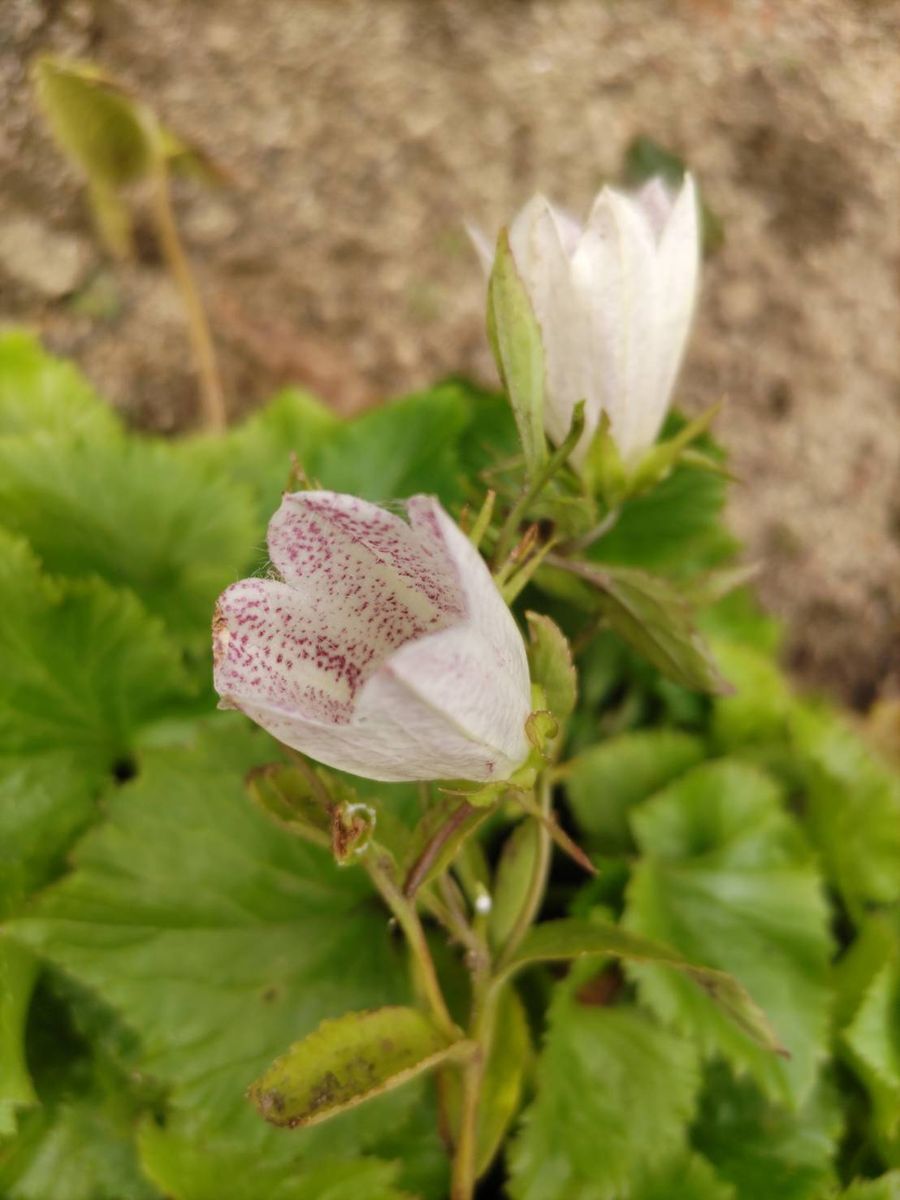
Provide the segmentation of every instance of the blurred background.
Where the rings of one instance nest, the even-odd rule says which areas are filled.
[[[602,182],[625,180],[629,149],[640,136],[681,157],[697,173],[715,228],[695,334],[678,399],[692,413],[728,398],[717,427],[741,483],[734,490],[732,523],[760,565],[761,598],[787,621],[789,662],[803,680],[861,707],[900,688],[900,3],[890,0],[262,0],[1,0],[0,16],[0,324],[28,322],[55,351],[74,356],[99,390],[139,426],[169,434],[195,422],[196,396],[180,301],[149,230],[138,223],[138,260],[126,267],[109,263],[94,234],[82,182],[53,144],[29,92],[27,65],[41,51],[94,61],[145,99],[166,123],[208,152],[228,178],[220,187],[182,180],[175,191],[179,221],[212,321],[232,415],[243,414],[284,383],[301,383],[346,413],[456,372],[493,380],[483,328],[484,282],[462,228],[466,218],[493,232],[537,189],[583,216]]]

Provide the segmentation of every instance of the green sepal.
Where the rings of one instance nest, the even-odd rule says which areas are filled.
[[[503,384],[509,397],[516,423],[529,477],[535,475],[548,455],[543,422],[545,365],[540,329],[525,287],[514,260],[507,231],[503,230],[499,235],[493,267],[488,286],[487,326],[489,339]]]
[[[560,720],[568,718],[574,709],[577,698],[577,675],[568,641],[557,625],[546,615],[527,611],[526,616],[530,635],[529,658],[532,678],[543,690],[549,710]]]
[[[628,472],[626,487],[627,498],[633,498],[651,489],[668,477],[693,442],[707,431],[723,406],[720,400],[697,417],[683,426],[674,436],[654,446],[646,452],[634,468]],[[693,466],[703,465],[705,469],[710,469],[709,463],[721,470],[719,463],[700,455],[701,463],[697,462],[697,456],[692,453],[691,462]]]

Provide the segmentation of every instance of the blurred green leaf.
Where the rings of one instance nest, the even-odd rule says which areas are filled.
[[[631,808],[704,759],[705,748],[699,738],[678,731],[665,729],[649,729],[623,734],[591,746],[566,765],[564,782],[568,799],[579,827],[606,854],[628,850],[632,844],[628,818]]]
[[[461,468],[458,455],[458,442],[469,416],[468,404],[458,390],[449,385],[393,401],[340,426],[322,447],[316,465],[316,473],[323,486],[332,490],[352,493],[377,502],[403,498],[421,492],[438,495],[447,506],[463,499]]]
[[[719,1178],[711,1165],[699,1155],[682,1153],[640,1178],[628,1192],[628,1200],[736,1200],[734,1189],[727,1183]]]
[[[673,1157],[684,1145],[687,1124],[692,1117],[699,1078],[695,1051],[691,1043],[658,1027],[647,1015],[633,1008],[582,1007],[562,988],[553,1000],[544,1046],[537,1065],[537,1093],[510,1148],[510,1195],[516,1200],[608,1200],[627,1194],[632,1179]]]
[[[722,1064],[713,1065],[703,1090],[692,1141],[714,1167],[717,1175],[734,1187],[734,1200],[756,1200],[767,1195],[782,1200],[821,1200],[837,1183],[833,1162],[842,1128],[838,1091],[830,1082],[820,1082],[799,1109],[769,1103],[749,1079],[736,1080]]]
[[[409,1200],[408,1193],[396,1190],[398,1165],[362,1157],[353,1161],[331,1161],[324,1156],[313,1163],[305,1163],[299,1151],[294,1162],[270,1163],[263,1159],[249,1159],[240,1147],[234,1147],[226,1141],[199,1141],[183,1131],[177,1123],[160,1127],[152,1121],[144,1121],[139,1132],[140,1159],[144,1170],[169,1200],[259,1200],[263,1196],[268,1200]]]
[[[179,655],[155,620],[146,614],[132,594],[114,589],[99,579],[57,582],[43,575],[25,544],[0,530],[0,646],[4,669],[0,677],[0,755],[16,758],[65,750],[91,777],[108,770],[134,749],[136,736],[141,727],[184,704],[189,691]]]
[[[17,1109],[34,1103],[37,1099],[26,1060],[24,1045],[24,1035],[29,1003],[37,972],[37,961],[27,949],[0,937],[0,1138],[15,1132]]]
[[[846,1190],[841,1192],[838,1200],[900,1200],[900,1171],[892,1171],[877,1179],[859,1180],[850,1185]]]
[[[736,543],[720,521],[726,490],[724,479],[682,464],[652,490],[624,503],[617,523],[589,551],[592,560],[684,575],[701,567],[712,567],[733,554]]]
[[[872,915],[863,927],[856,941],[838,965],[838,981],[841,1000],[841,1042],[852,1065],[868,1089],[873,1107],[874,1122],[880,1136],[888,1140],[896,1140],[900,1134],[900,922],[894,913],[892,918],[886,915]]]
[[[683,974],[696,988],[698,996],[704,996],[760,1047],[772,1054],[780,1048],[766,1017],[740,982],[723,971],[706,966],[702,959],[689,959],[670,947],[600,919],[568,918],[543,922],[531,928],[516,951],[503,966],[503,975],[511,975],[526,967],[539,963],[597,956],[621,958],[627,962],[652,963]]]
[[[892,769],[840,716],[822,707],[796,707],[791,720],[792,743],[798,757],[807,795],[807,822],[810,834],[828,869],[852,911],[862,902],[889,903],[900,901],[900,773]]]
[[[33,70],[38,99],[54,134],[63,150],[83,171],[88,178],[116,188],[146,176],[153,168],[158,150],[154,127],[145,108],[98,69],[87,64],[71,63],[45,56],[36,61]]]
[[[689,601],[671,582],[660,576],[629,568],[585,565],[579,567],[579,582],[586,581],[596,589],[596,606],[613,631],[668,678],[689,689],[707,692],[720,692],[727,689],[709,650],[696,628],[695,615]]]
[[[0,438],[0,523],[26,538],[51,572],[76,578],[96,575],[112,583],[126,585],[184,641],[207,646],[212,607],[219,592],[241,574],[253,554],[256,531],[250,499],[241,488],[186,463],[168,444],[130,437],[73,438],[38,433],[29,438]]]
[[[724,760],[699,766],[632,811],[631,822],[642,857],[636,863],[629,888],[625,921],[628,929],[664,942],[690,958],[727,971],[741,981],[765,1013],[792,1058],[785,1062],[751,1044],[700,991],[676,974],[634,965],[642,998],[666,1021],[698,1039],[706,1053],[720,1052],[737,1067],[749,1070],[770,1097],[799,1105],[810,1094],[826,1045],[828,1004],[827,967],[830,946],[827,909],[814,863],[797,825],[784,810],[778,788],[764,774],[747,765]]]
[[[224,435],[200,434],[189,437],[175,446],[176,452],[204,469],[209,477],[231,481],[250,491],[257,503],[257,539],[262,543],[266,523],[278,507],[292,471],[293,461],[313,481],[317,478],[320,449],[343,423],[337,416],[315,398],[300,390],[289,388],[280,392],[261,409],[242,423],[228,430]]]
[[[35,337],[23,331],[11,331],[0,336],[0,436],[41,432],[78,435],[100,440],[117,432],[121,428],[113,410],[95,394],[86,380],[71,363],[55,358],[44,351]]]

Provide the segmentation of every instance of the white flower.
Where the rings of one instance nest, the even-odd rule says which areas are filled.
[[[606,187],[598,194],[585,227],[537,194],[517,214],[508,231],[511,251],[541,329],[545,360],[544,427],[551,441],[559,445],[568,432],[576,402],[586,400],[586,430],[573,456],[576,465],[582,462],[604,411],[608,414],[611,432],[622,458],[630,464],[653,444],[665,419],[692,320],[698,284],[700,257],[699,215],[694,181],[689,174],[675,196],[656,178],[632,196]],[[480,233],[469,230],[488,271],[494,253]]]
[[[530,681],[522,636],[478,552],[434,499],[419,495],[405,502],[409,523],[372,503],[324,490],[286,494],[268,529],[269,555],[282,580],[251,578],[232,585],[220,596],[213,625],[215,685],[224,706],[238,708],[284,743],[329,765],[365,777],[387,781],[459,778],[481,782],[507,778],[527,755],[525,723],[530,711]]]

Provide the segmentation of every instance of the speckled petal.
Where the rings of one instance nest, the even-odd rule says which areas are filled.
[[[231,586],[219,600],[214,627],[215,683],[225,705],[239,708],[284,743],[334,767],[375,779],[402,780],[460,777],[478,780],[506,777],[527,753],[523,727],[529,711],[530,689],[524,643],[481,557],[436,501],[420,495],[408,502],[409,523],[371,504],[334,493],[312,492],[288,496],[270,524],[270,552],[286,581],[251,579]]]

